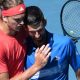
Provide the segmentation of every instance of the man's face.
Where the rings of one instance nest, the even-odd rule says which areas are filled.
[[[7,17],[7,23],[10,30],[10,31],[17,32],[19,31],[24,24],[23,20],[24,18],[24,14],[19,14],[21,15],[18,15]]]
[[[29,25],[27,26],[29,34],[33,40],[36,44],[37,45],[42,45],[42,44],[44,41],[45,32],[45,28],[46,27],[42,26],[42,24],[35,29],[34,26]]]

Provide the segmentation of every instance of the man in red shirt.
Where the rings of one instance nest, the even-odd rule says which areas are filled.
[[[45,65],[47,62],[48,58],[50,54],[50,50],[49,45],[44,45],[40,48],[37,49],[35,53],[36,53],[35,58],[35,62],[32,67],[30,67],[27,71],[26,69],[23,73],[24,65],[24,60],[26,53],[26,48],[25,43],[26,33],[23,26],[24,25],[23,21],[25,9],[26,8],[24,4],[23,5],[23,0],[3,0],[2,5],[3,5],[2,16],[2,21],[0,18],[0,80],[27,80],[40,69],[45,66]],[[47,54],[43,54],[44,51]]]

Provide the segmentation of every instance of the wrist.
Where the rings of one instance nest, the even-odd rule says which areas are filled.
[[[42,67],[36,64],[36,63],[34,64],[33,65],[34,69],[37,71],[39,71]]]

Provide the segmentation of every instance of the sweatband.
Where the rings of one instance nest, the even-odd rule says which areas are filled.
[[[10,8],[11,9],[6,10],[2,10],[2,15],[5,16],[12,16],[23,13],[25,12],[26,6],[23,4],[19,4],[18,6]]]

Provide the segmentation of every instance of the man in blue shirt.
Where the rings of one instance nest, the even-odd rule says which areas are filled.
[[[31,6],[26,8],[26,13],[24,21],[26,26],[27,24],[27,28],[26,29],[28,30],[29,36],[27,39],[28,51],[28,53],[26,57],[25,68],[26,69],[27,69],[33,65],[35,61],[35,52],[36,48],[37,48],[44,44],[44,45],[49,44],[49,45],[51,48],[51,54],[47,63],[45,67],[44,67],[39,71],[32,77],[31,78],[30,80],[68,80],[68,74],[69,64],[70,64],[77,75],[77,78],[80,79],[80,64],[78,64],[79,62],[79,58],[78,56],[80,55],[76,54],[76,48],[73,42],[69,37],[57,35],[49,32],[45,29],[46,23],[47,23],[41,10],[36,6]],[[46,54],[45,52],[42,53]]]

